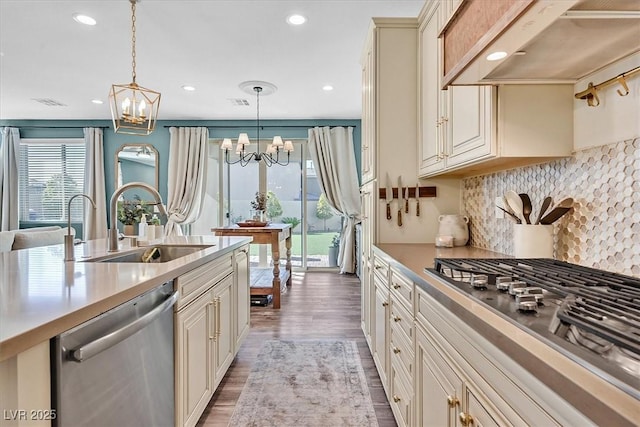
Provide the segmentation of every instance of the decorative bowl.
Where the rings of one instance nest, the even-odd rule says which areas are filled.
[[[245,221],[235,223],[240,227],[263,227],[269,224],[271,222],[267,221],[246,220]]]

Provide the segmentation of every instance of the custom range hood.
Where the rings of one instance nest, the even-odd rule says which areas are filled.
[[[599,69],[640,50],[640,0],[505,0],[497,2],[465,0],[441,31],[443,51],[443,86],[454,85],[505,83],[573,83]],[[490,61],[485,58],[493,52],[506,52],[505,59]]]

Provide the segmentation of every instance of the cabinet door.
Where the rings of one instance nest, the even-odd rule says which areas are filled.
[[[491,87],[479,86],[458,86],[449,88],[447,115],[447,133],[445,151],[447,155],[447,168],[481,159],[495,155],[495,143],[492,130],[493,117],[492,110],[493,100]]]
[[[184,426],[195,426],[201,414],[210,400],[214,390],[213,377],[214,351],[213,353],[214,327],[213,295],[211,290],[206,292],[181,311],[175,315],[176,333],[176,415],[177,425]]]
[[[375,177],[375,163],[376,141],[375,122],[376,124],[375,93],[376,78],[375,67],[375,56],[374,47],[376,43],[376,35],[375,31],[364,54],[363,62],[362,77],[362,122],[363,128],[362,132],[361,161],[361,174],[363,183],[370,181]]]
[[[248,246],[234,252],[235,262],[236,283],[234,287],[235,297],[233,307],[236,313],[235,336],[235,344],[234,353],[237,353],[243,340],[249,332],[250,324],[250,304],[249,269]]]
[[[361,319],[362,329],[370,349],[373,354],[371,335],[371,315],[372,299],[373,295],[370,272],[371,268],[369,260],[363,260],[361,274],[361,311]]]
[[[377,217],[376,210],[377,195],[375,182],[371,182],[364,184],[361,188],[361,213],[362,235],[362,254],[363,260],[370,260],[371,256],[371,248],[372,242],[375,242],[375,222]]]
[[[232,288],[233,284],[233,276],[229,276],[213,287],[213,293],[215,304],[214,332],[216,337],[215,342],[215,354],[213,359],[215,363],[214,388],[219,384],[227,369],[230,365],[234,356],[234,344],[235,340],[233,332]]]
[[[440,17],[442,13],[440,4],[435,1],[433,6],[427,13],[419,28],[419,59],[420,69],[419,73],[420,99],[418,157],[418,172],[421,176],[442,170],[444,166],[442,153],[444,149],[443,145],[444,115],[442,108],[444,100],[440,89],[439,80],[441,69],[440,41],[438,37]]]
[[[425,427],[458,426],[458,415],[462,394],[462,380],[457,376],[435,348],[430,337],[420,327],[416,327],[416,365],[415,390],[416,424]]]
[[[474,427],[491,426],[497,427],[501,426],[508,425],[507,421],[496,419],[491,413],[482,403],[474,393],[468,388],[466,390],[467,412],[462,414],[462,417],[469,415],[473,423],[468,425],[473,425]]]
[[[389,348],[388,335],[389,303],[389,291],[385,289],[386,285],[382,283],[378,283],[380,279],[374,274],[375,290],[375,302],[372,320],[373,322],[372,328],[374,347],[373,358],[379,373],[380,378],[386,393],[388,393],[387,373],[388,371],[388,358],[387,353]]]

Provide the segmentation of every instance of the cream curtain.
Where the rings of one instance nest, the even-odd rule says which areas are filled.
[[[93,240],[107,237],[107,214],[104,163],[104,154],[103,129],[97,128],[84,128],[85,154],[84,193],[93,199],[97,208],[94,210],[89,203],[85,204],[83,236],[84,240]]]
[[[320,187],[326,196],[329,203],[343,218],[343,227],[341,232],[338,262],[341,273],[355,273],[355,225],[360,222],[361,203],[358,182],[353,140],[353,128],[349,127],[321,128],[317,127],[309,130],[309,145],[311,157],[317,171]]]
[[[165,233],[167,235],[184,235],[180,224],[191,224],[200,216],[205,196],[208,152],[208,129],[204,127],[170,127],[170,146],[168,176],[168,192],[167,209],[169,217]]]
[[[20,134],[18,128],[4,127],[2,131],[2,139],[0,147],[0,231],[5,231],[18,229],[19,225],[18,200],[18,164],[20,148]]]

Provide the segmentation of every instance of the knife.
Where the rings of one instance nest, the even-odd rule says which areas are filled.
[[[402,208],[403,208],[401,200],[402,196],[402,180],[400,175],[398,178],[398,215],[397,222],[398,226],[402,226]]]
[[[404,190],[405,211],[405,213],[409,214],[409,188],[407,185]]]
[[[416,216],[420,216],[420,212],[419,195],[419,183],[417,183],[415,189],[416,210]]]
[[[390,178],[388,172],[386,175],[386,193],[385,197],[386,201],[386,214],[387,220],[391,220],[392,219],[391,210],[391,203],[393,200],[393,193]]]

